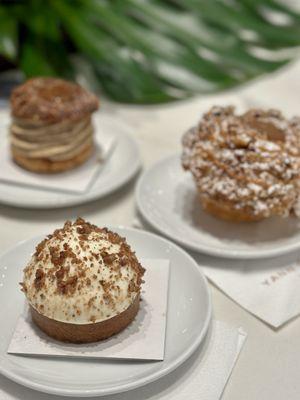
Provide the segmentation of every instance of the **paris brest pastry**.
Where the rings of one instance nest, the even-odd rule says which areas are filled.
[[[99,228],[79,218],[74,223],[66,222],[63,228],[57,230],[37,245],[35,252],[24,270],[24,276],[21,285],[28,302],[33,322],[45,333],[55,339],[75,343],[85,343],[98,341],[109,337],[121,331],[133,321],[139,309],[141,285],[144,271],[135,254],[127,243],[125,239],[105,228]]]
[[[236,115],[233,107],[214,107],[205,114],[197,126],[189,130],[183,137],[183,145],[182,164],[184,169],[192,173],[199,195],[200,202],[204,210],[221,219],[238,222],[243,221],[256,221],[273,216],[286,216],[290,214],[299,214],[299,202],[298,198],[300,169],[300,118],[294,118],[290,120],[285,119],[279,111],[275,110],[264,111],[259,109],[253,109],[241,115]]]
[[[39,77],[27,81],[13,90],[10,98],[12,122],[10,128],[10,139],[12,158],[19,166],[31,171],[41,173],[55,173],[68,170],[78,166],[83,163],[91,156],[94,147],[93,140],[93,127],[91,119],[92,113],[98,109],[99,103],[97,98],[77,84],[60,79]]]

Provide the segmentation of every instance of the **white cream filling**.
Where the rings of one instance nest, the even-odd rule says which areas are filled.
[[[69,296],[58,293],[56,283],[53,284],[46,276],[45,285],[42,289],[37,290],[34,284],[37,269],[41,268],[46,274],[49,269],[53,268],[53,264],[50,260],[45,263],[37,261],[35,256],[32,257],[28,265],[32,272],[31,274],[25,272],[24,281],[27,288],[26,296],[32,307],[46,316],[57,321],[66,322],[76,324],[85,324],[95,322],[100,322],[113,317],[126,310],[133,302],[138,292],[129,292],[129,285],[131,280],[137,281],[137,273],[130,265],[120,266],[120,277],[117,272],[112,272],[110,266],[104,263],[101,265],[99,261],[104,259],[100,256],[98,263],[95,259],[89,260],[92,252],[98,254],[105,249],[108,254],[118,254],[121,246],[117,244],[112,244],[103,237],[99,242],[95,240],[89,240],[88,243],[91,249],[85,250],[80,249],[80,253],[77,257],[81,259],[88,258],[85,262],[87,269],[85,279],[89,278],[92,285],[82,285],[81,293],[76,289],[75,293]],[[76,246],[79,242],[78,235],[76,228],[72,228],[72,234],[60,241],[55,238],[50,239],[43,250],[44,254],[49,253],[49,247],[54,246],[58,246],[60,250],[63,250],[63,244],[66,243],[76,252]],[[108,289],[114,300],[114,306],[105,300],[105,292],[102,286],[99,282],[101,280],[108,282],[114,280],[119,289]],[[65,266],[70,266],[69,275],[71,276],[76,274],[76,264],[71,264],[69,257],[66,261]],[[88,304],[91,298],[95,298],[91,305]],[[93,236],[100,234],[92,233]],[[43,306],[43,311],[41,312],[41,306]],[[97,279],[93,278],[96,274]],[[79,309],[79,313],[75,312]]]

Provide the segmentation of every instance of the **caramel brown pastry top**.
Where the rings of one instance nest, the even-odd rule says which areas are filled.
[[[125,239],[105,228],[99,228],[79,218],[74,223],[66,222],[63,228],[57,230],[40,243],[24,271],[24,277],[21,285],[30,305],[41,314],[51,319],[74,324],[86,324],[100,322],[113,317],[128,309],[140,292],[144,270],[138,261],[135,254],[127,243]]]
[[[189,130],[183,137],[183,150],[182,161],[183,167],[192,173],[202,200],[212,199],[219,204],[229,206],[234,209],[259,218],[264,218],[274,215],[286,216],[292,211],[298,212],[298,199],[300,168],[300,118],[285,119],[278,110],[251,110],[241,115],[236,115],[233,107],[214,107],[205,114],[197,126]]]
[[[44,123],[57,123],[67,119],[74,121],[82,119],[98,109],[99,105],[98,98],[77,84],[60,79],[48,77],[38,77],[27,81],[13,90],[10,100],[11,106],[11,112],[13,117],[18,119]]]

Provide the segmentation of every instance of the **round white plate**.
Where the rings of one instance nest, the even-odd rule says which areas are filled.
[[[102,113],[94,119],[98,128],[101,137],[101,130],[106,134],[112,134],[116,139],[116,144],[110,155],[99,172],[97,177],[89,190],[82,194],[75,194],[66,192],[50,190],[46,190],[42,188],[36,188],[32,186],[22,186],[17,184],[0,182],[0,203],[17,207],[39,209],[57,208],[82,204],[101,198],[113,192],[123,186],[132,178],[136,175],[141,166],[139,150],[136,142],[129,134],[130,129],[122,123],[117,121],[114,115]],[[73,171],[68,171],[68,177]],[[5,124],[5,132],[8,131]],[[4,117],[9,118],[4,113]]]
[[[202,210],[198,199],[196,188],[190,173],[183,170],[180,161],[180,156],[176,155],[162,160],[153,166],[141,176],[136,189],[136,200],[139,211],[148,223],[160,232],[188,248],[195,251],[222,257],[251,259],[269,257],[287,253],[300,247],[300,220],[296,218],[271,218],[257,223],[231,223],[220,220],[209,215]]]
[[[24,296],[20,291],[18,283],[22,278],[22,270],[35,246],[42,238],[36,238],[20,243],[0,258],[0,304],[4,305],[1,310],[0,372],[9,378],[33,389],[49,393],[70,396],[98,396],[125,391],[144,385],[161,377],[172,371],[187,359],[203,340],[208,329],[211,316],[211,300],[206,280],[196,263],[187,253],[172,243],[156,235],[142,231],[126,228],[111,228],[125,237],[135,250],[139,258],[166,258],[170,260],[170,274],[165,357],[164,361],[146,362],[84,360],[28,357],[7,354],[6,351],[18,318],[24,308]]]

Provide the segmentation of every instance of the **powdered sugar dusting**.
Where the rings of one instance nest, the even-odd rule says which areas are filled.
[[[190,170],[193,175],[201,196],[230,204],[232,208],[263,217],[268,217],[272,215],[288,215],[297,201],[300,170],[300,120],[295,118],[289,121],[283,118],[280,112],[275,110],[264,111],[260,110],[251,110],[242,115],[235,115],[233,107],[214,107],[204,115],[198,126],[189,130],[183,137],[183,148],[182,163],[184,168]]]

